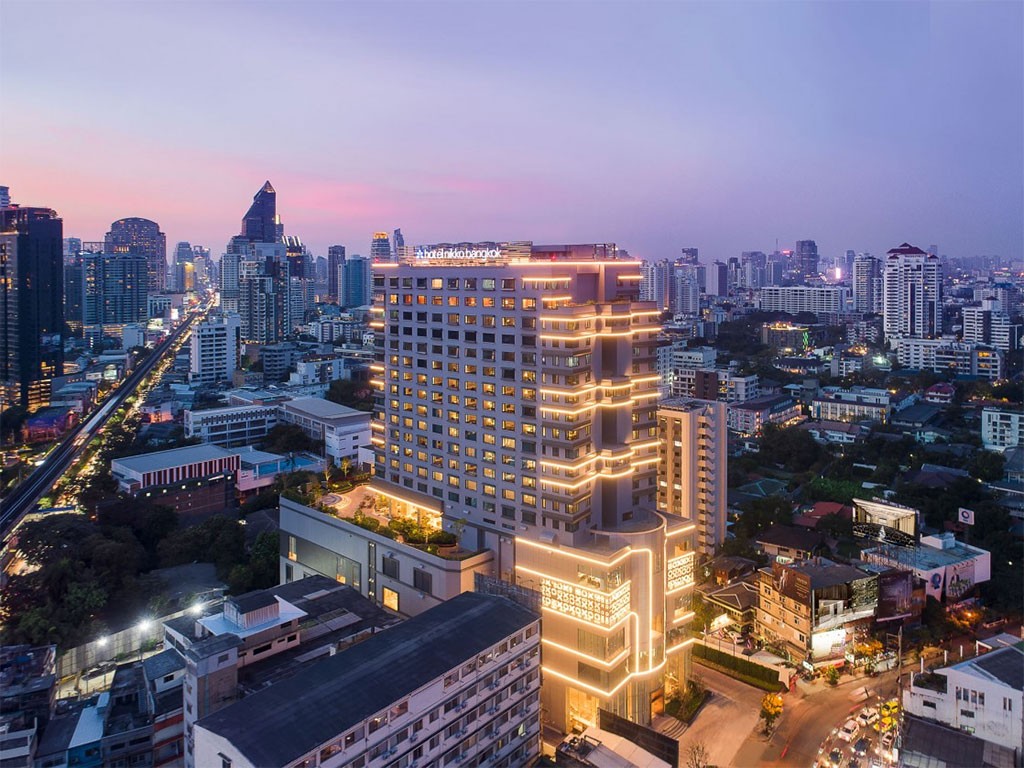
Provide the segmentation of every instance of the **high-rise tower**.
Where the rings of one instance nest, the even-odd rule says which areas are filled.
[[[374,264],[378,398],[374,424],[375,482],[391,501],[393,513],[436,522],[458,532],[467,548],[493,550],[496,576],[539,592],[544,613],[544,706],[552,726],[567,730],[596,722],[599,707],[647,724],[674,680],[683,680],[695,556],[695,524],[656,510],[656,472],[658,453],[656,354],[659,308],[639,301],[640,262],[621,258],[612,244],[536,246],[526,243],[464,243],[417,247],[413,258],[394,264]]]
[[[52,209],[14,206],[0,210],[0,385],[4,390],[4,401],[32,408],[49,403],[51,378],[63,375],[63,345],[65,333],[63,291],[63,236],[62,221]]]
[[[794,255],[800,275],[801,281],[806,282],[819,276],[819,256],[817,246],[815,240],[800,240],[796,242],[796,247]]]
[[[879,313],[882,309],[882,277],[880,260],[869,254],[863,253],[856,256],[853,261],[853,271],[852,275],[854,306],[855,311],[865,313]]]
[[[883,311],[884,334],[887,341],[896,338],[931,338],[941,333],[942,291],[943,274],[941,262],[937,257],[907,243],[903,244],[888,251],[883,267]]]
[[[391,260],[391,247],[389,237],[386,232],[376,232],[373,237],[371,244],[370,257],[374,263],[381,262],[387,262]]]
[[[253,199],[253,203],[243,217],[240,236],[249,242],[260,242],[265,243],[280,242],[283,235],[283,227],[276,210],[276,192],[268,179]]]
[[[150,293],[158,293],[165,290],[168,267],[166,237],[157,223],[147,219],[136,217],[129,217],[112,222],[110,231],[106,234],[104,252],[109,253],[128,253],[145,256],[147,260],[149,285],[148,289]]]
[[[339,286],[341,278],[341,270],[346,260],[346,247],[343,245],[334,245],[329,247],[328,252],[328,295],[333,302],[340,303],[341,295]]]

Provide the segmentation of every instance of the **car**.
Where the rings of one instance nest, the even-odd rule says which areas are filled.
[[[840,728],[837,734],[837,737],[847,742],[851,742],[856,738],[860,731],[860,727],[856,721],[852,719],[850,719]]]
[[[865,755],[870,747],[870,739],[866,737],[861,737],[854,743],[853,750],[858,755]]]
[[[880,716],[878,711],[875,707],[871,707],[864,710],[857,716],[856,720],[862,727],[866,727],[876,722]]]
[[[881,739],[881,744],[882,750],[886,752],[890,751],[893,745],[895,739],[895,735],[893,731],[889,731],[884,733]]]
[[[831,765],[837,767],[841,765],[843,756],[842,752],[838,749],[833,749],[829,754],[829,761]]]

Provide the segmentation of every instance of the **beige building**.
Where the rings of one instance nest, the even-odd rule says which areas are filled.
[[[696,548],[702,555],[713,556],[725,539],[726,527],[727,439],[725,403],[701,400],[676,399],[661,402],[658,408],[659,431],[661,442],[659,451],[658,498],[658,511],[675,515],[696,524]]]

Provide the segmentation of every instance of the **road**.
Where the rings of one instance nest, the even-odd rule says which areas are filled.
[[[97,411],[67,434],[48,455],[46,459],[0,503],[0,537],[4,538],[51,488],[106,423],[112,414],[129,398],[162,358],[168,353],[191,326],[192,322],[203,315],[204,311],[197,311],[189,315],[186,320],[143,361],[107,399]]]

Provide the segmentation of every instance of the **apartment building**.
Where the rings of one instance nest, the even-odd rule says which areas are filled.
[[[811,401],[811,417],[818,421],[852,422],[857,421],[876,421],[886,425],[889,421],[899,401],[901,406],[904,399],[895,397],[889,390],[859,386],[844,388],[831,386],[822,388],[819,395]]]
[[[889,250],[882,264],[882,307],[884,334],[887,341],[898,338],[928,338],[941,334],[942,324],[943,271],[941,260],[906,242],[899,246]]]
[[[760,310],[767,312],[782,312],[793,315],[806,312],[816,314],[821,322],[846,311],[850,300],[850,289],[845,287],[767,286],[760,289]]]
[[[509,768],[531,764],[540,752],[540,616],[502,597],[467,592],[416,617],[380,633],[200,720],[195,727],[195,765],[238,768],[270,766],[311,766],[363,768],[374,765],[482,765]]]
[[[742,402],[729,404],[727,411],[727,425],[729,430],[744,436],[760,435],[765,426],[771,424],[782,426],[794,424],[803,418],[801,409],[798,403],[787,395],[769,395]]]
[[[1006,410],[994,408],[983,408],[981,418],[981,437],[985,449],[1001,451],[1014,446],[1024,445],[1024,415],[1020,411]]]
[[[270,430],[277,425],[279,418],[279,409],[277,405],[241,405],[195,411],[189,410],[184,411],[184,430],[186,438],[198,438],[201,442],[227,448],[234,448],[254,445],[264,440]]]
[[[704,556],[713,557],[725,538],[726,530],[727,440],[725,403],[698,400],[670,399],[660,403],[657,412],[661,442],[659,450],[658,510],[696,524],[696,549]]]
[[[401,262],[374,265],[376,363],[373,368],[378,399],[374,422],[375,486],[391,500],[393,514],[413,516],[458,532],[466,549],[494,552],[494,576],[540,591],[545,612],[545,707],[550,725],[564,730],[596,724],[599,706],[644,725],[663,706],[666,680],[685,680],[686,626],[692,589],[696,524],[656,511],[656,486],[659,440],[656,416],[659,380],[656,365],[658,307],[639,301],[640,262],[621,257],[613,244],[541,246],[521,242],[423,245]]]
[[[949,339],[897,338],[893,343],[896,348],[898,362],[902,367],[939,372],[952,372],[960,376],[976,377],[993,381],[1003,378],[1005,374],[1005,359],[1002,353],[994,347],[973,342],[959,342]]]
[[[358,463],[360,447],[370,444],[370,414],[317,397],[296,398],[282,403],[279,409],[279,421],[297,425],[311,438],[324,443],[325,456],[329,458],[337,465],[347,458],[355,467]]]
[[[200,323],[193,329],[190,340],[190,362],[189,381],[194,384],[212,385],[230,381],[233,373],[239,366],[240,344],[240,319],[235,313],[211,317]]]

